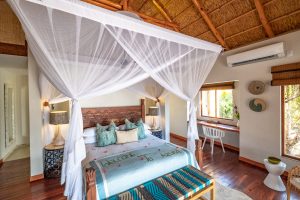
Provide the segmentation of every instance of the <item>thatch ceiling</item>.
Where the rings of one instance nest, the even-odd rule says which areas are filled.
[[[126,0],[83,0],[91,2],[111,2],[123,5],[122,9],[124,9],[124,1],[128,2],[130,10],[132,10],[162,21],[167,21],[177,25],[172,29],[187,35],[220,44],[220,40],[212,30],[212,25],[221,38],[224,42],[228,49],[232,49],[262,40],[271,37],[299,29],[300,27],[300,0]],[[5,1],[0,0],[0,42],[18,44],[24,44],[24,34],[20,29],[20,25]],[[272,33],[268,34],[266,28],[262,23],[261,16],[258,11],[255,1],[261,3],[266,23],[269,27]],[[207,21],[199,11],[195,5],[197,1],[202,7],[202,11],[206,13],[211,23],[209,27]],[[155,1],[161,8],[161,10],[155,4]],[[162,10],[166,11],[163,15]]]
[[[265,39],[268,37],[260,19],[258,12],[255,5],[254,0],[196,0],[202,5],[204,10],[207,14],[212,23],[224,39],[227,46],[231,49],[246,45],[261,40]],[[208,26],[204,19],[191,0],[157,0],[173,21],[179,25],[179,31],[184,34],[212,42],[219,43],[219,42]],[[266,18],[275,36],[292,31],[296,30],[300,28],[300,0],[261,0]],[[131,6],[133,10],[139,11],[148,15],[163,20],[167,20],[158,10],[155,6],[152,0],[131,0],[129,6]],[[111,0],[109,1],[120,3],[120,0]]]

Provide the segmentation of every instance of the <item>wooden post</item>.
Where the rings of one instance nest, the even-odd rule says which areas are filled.
[[[199,0],[192,0],[193,3],[198,10],[201,15],[212,32],[217,39],[223,47],[227,49],[228,50],[229,48],[225,41],[218,30],[216,28],[209,17],[201,3],[200,4]]]
[[[143,122],[145,123],[145,99],[141,99],[141,113]]]
[[[96,200],[97,198],[96,193],[97,195],[96,190],[96,173],[95,169],[91,168],[87,168],[89,169],[86,169],[86,199],[89,200]]]
[[[254,0],[255,5],[259,15],[260,20],[263,26],[265,31],[269,38],[274,37],[274,34],[270,25],[265,15],[264,9],[262,4],[260,0]]]
[[[203,158],[202,145],[202,141],[203,140],[199,139],[195,141],[196,143],[196,147],[195,156],[200,168],[204,167],[203,166]]]

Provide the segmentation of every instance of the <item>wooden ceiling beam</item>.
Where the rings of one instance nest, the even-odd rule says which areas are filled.
[[[122,5],[121,5],[117,3],[111,2],[113,1],[105,0],[93,0],[100,3],[105,4],[112,7],[116,8],[120,10],[122,9]]]
[[[26,43],[25,45],[20,45],[5,43],[1,43],[0,41],[0,54],[16,55],[19,56],[27,56],[27,47]]]
[[[162,27],[170,29],[179,28],[179,27],[176,23],[172,23],[167,21],[160,20],[149,16],[139,12],[135,11],[132,10],[129,5],[130,1],[131,0],[126,0],[128,1],[122,1],[122,4],[126,3],[125,7],[128,11],[132,12],[138,15],[145,21],[149,23],[150,23],[161,26]],[[112,2],[108,3],[107,4],[108,0],[81,0],[83,1],[109,10],[114,11],[124,10],[123,7],[125,5],[117,4],[119,3],[114,3]]]
[[[91,0],[82,0],[82,1],[93,5],[107,9],[112,11],[116,11],[121,10],[115,7],[111,6],[110,6],[106,4],[98,2],[99,1]]]
[[[228,50],[229,48],[229,46],[228,46],[218,30],[216,28],[209,17],[204,8],[199,1],[200,0],[192,0],[193,3],[198,10],[201,15],[214,35],[223,47]]]
[[[129,0],[122,0],[121,3],[122,7],[123,5],[123,10],[127,11],[129,6]]]
[[[266,17],[263,6],[260,0],[254,0],[254,1],[256,8],[257,11],[259,15],[260,20],[268,37],[270,38],[275,36],[273,31],[272,30],[272,29]]]
[[[151,21],[162,25],[167,26],[170,28],[172,28],[172,29],[176,27],[176,28],[180,28],[179,27],[177,24],[166,21],[163,21],[149,16],[139,12],[132,10],[129,6],[129,11],[134,13],[140,16],[143,20],[147,21]]]
[[[169,14],[167,12],[163,7],[159,1],[157,0],[152,0],[152,2],[158,11],[163,15],[165,19],[171,23],[175,23],[174,22],[171,18]],[[173,27],[174,30],[178,32],[179,32],[179,29],[177,27]]]

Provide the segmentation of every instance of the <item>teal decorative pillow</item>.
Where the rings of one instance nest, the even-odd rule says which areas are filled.
[[[144,127],[142,119],[141,119],[135,123],[130,122],[128,119],[125,119],[125,124],[126,130],[130,130],[133,129],[138,128],[138,139],[144,139],[146,137],[144,129]]]
[[[127,119],[125,119],[125,129],[128,130],[134,129],[138,127],[135,125],[136,124],[131,122]]]
[[[99,130],[105,130],[110,126],[103,126],[97,123],[96,126],[96,132]]]
[[[116,138],[116,134],[115,132],[116,126],[113,122],[108,126],[102,126],[98,124],[97,123],[96,136],[96,146],[101,147],[107,146],[113,144],[115,144],[117,139]]]
[[[140,120],[136,122],[136,126],[138,127],[138,137],[139,139],[143,139],[147,136],[145,134],[144,125],[142,119],[140,119]]]
[[[108,126],[108,130],[116,130],[117,128],[116,124],[113,122],[115,121],[111,121],[110,125]]]

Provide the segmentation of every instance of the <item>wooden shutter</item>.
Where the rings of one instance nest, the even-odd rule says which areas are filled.
[[[207,90],[219,90],[234,89],[234,82],[232,81],[230,82],[215,83],[209,84],[204,84],[201,88],[202,91]]]
[[[289,85],[300,84],[300,61],[299,63],[287,64],[285,65],[275,66],[271,68],[272,78],[271,86]]]

